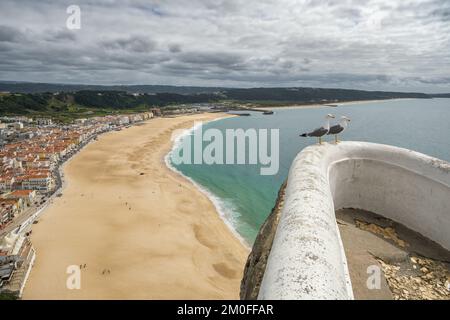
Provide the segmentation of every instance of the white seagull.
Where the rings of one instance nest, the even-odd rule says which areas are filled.
[[[335,118],[335,116],[331,114],[327,114],[327,115],[325,118],[326,122],[325,122],[324,126],[321,127],[316,129],[309,133],[304,133],[299,136],[304,137],[318,137],[318,140],[319,144],[322,144],[322,136],[326,135],[329,132],[330,128],[330,119]]]
[[[338,138],[338,134],[342,132],[348,127],[348,123],[351,121],[348,117],[344,116],[342,116],[340,120],[340,123],[335,125],[331,126],[327,135],[335,135],[335,142],[336,144],[339,142]]]

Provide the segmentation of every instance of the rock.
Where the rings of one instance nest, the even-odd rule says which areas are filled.
[[[432,272],[427,274],[426,274],[425,278],[428,280],[429,280],[433,279],[433,275]]]
[[[427,273],[430,271],[425,267],[423,267],[419,270],[423,273]]]
[[[366,223],[362,221],[356,220],[355,221],[355,225],[359,228],[363,230],[368,231],[381,236],[387,239],[391,239],[394,243],[403,248],[407,246],[408,244],[404,241],[399,238],[394,228],[390,227],[388,227],[384,228],[375,224],[371,223]]]
[[[284,194],[286,186],[286,181],[281,187],[279,191],[277,201],[271,213],[261,227],[246,263],[240,289],[240,299],[245,300],[256,300],[258,296],[260,287],[265,270],[268,257],[272,246],[273,240],[275,235],[282,206],[281,204],[284,198]]]

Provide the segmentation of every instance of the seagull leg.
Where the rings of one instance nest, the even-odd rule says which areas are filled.
[[[335,135],[335,142],[337,145],[338,141],[338,135]]]
[[[319,137],[319,145],[323,144],[322,143],[322,137]]]
[[[335,135],[335,142],[337,145],[340,141],[341,142],[338,138],[338,135]]]

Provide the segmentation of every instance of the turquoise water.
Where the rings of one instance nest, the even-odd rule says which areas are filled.
[[[172,165],[178,170],[193,180],[207,191],[226,219],[239,234],[251,245],[260,227],[273,207],[279,188],[286,178],[292,161],[299,151],[317,141],[313,138],[300,138],[299,134],[322,125],[326,113],[333,113],[338,117],[345,115],[351,118],[350,126],[341,138],[343,140],[355,140],[388,144],[415,150],[450,162],[450,98],[426,100],[400,100],[339,106],[338,108],[302,109],[275,109],[275,115],[263,115],[255,112],[249,117],[234,117],[206,124],[202,129],[216,128],[222,131],[229,128],[261,128],[266,129],[275,128],[280,129],[280,168],[275,176],[261,176],[258,165]],[[183,139],[191,139],[190,135]],[[333,140],[332,136],[326,139]]]

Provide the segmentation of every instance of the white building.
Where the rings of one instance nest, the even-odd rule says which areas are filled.
[[[52,119],[48,118],[37,118],[36,121],[37,124],[40,125],[52,125]]]

